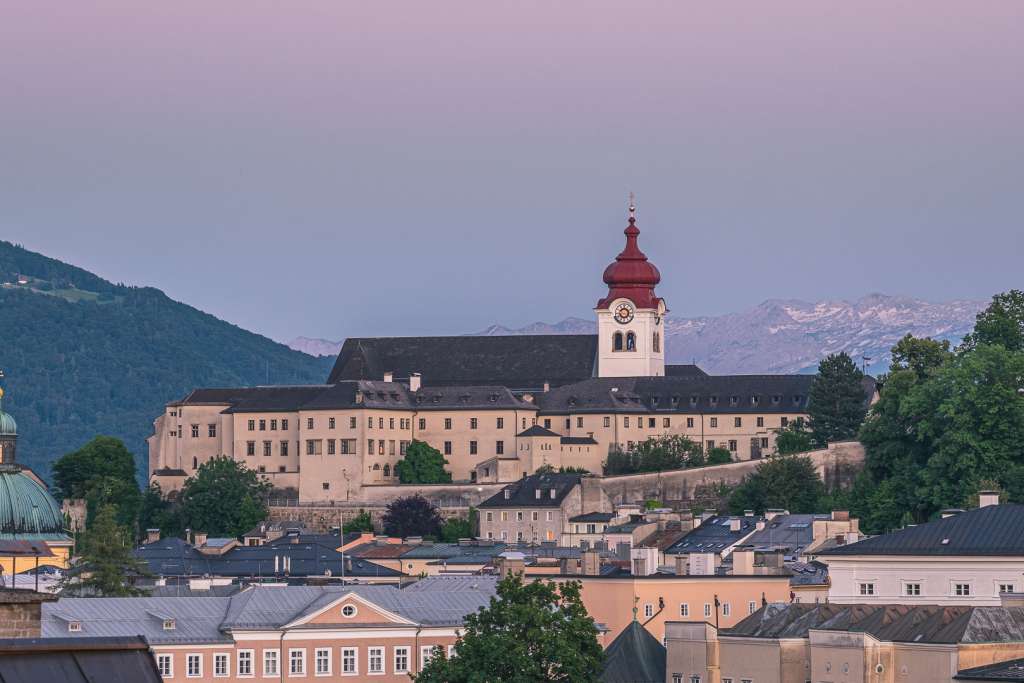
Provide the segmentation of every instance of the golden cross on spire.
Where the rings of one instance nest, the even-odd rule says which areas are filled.
[[[635,196],[633,192],[630,192],[629,195],[629,207],[628,205],[630,219],[635,219],[636,206],[635,203]]]

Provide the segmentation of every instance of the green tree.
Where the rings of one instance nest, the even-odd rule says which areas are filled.
[[[454,543],[463,538],[475,538],[477,530],[478,514],[474,507],[470,507],[466,519],[453,517],[448,519],[442,524],[440,537],[443,542]]]
[[[371,516],[367,511],[360,509],[359,513],[354,517],[348,521],[343,523],[342,529],[343,533],[362,532],[375,532]]]
[[[924,379],[954,357],[948,340],[939,341],[928,338],[917,338],[907,334],[892,347],[891,354],[890,373],[906,370],[912,371],[918,379]]]
[[[802,420],[793,420],[785,427],[776,430],[775,450],[777,455],[786,455],[814,450],[814,438]]]
[[[96,436],[78,450],[65,454],[53,464],[52,472],[56,495],[60,498],[81,498],[87,501],[87,525],[91,523],[98,509],[107,504],[114,505],[117,521],[120,525],[133,527],[138,514],[141,496],[135,476],[135,460],[132,454],[119,439],[108,436]]]
[[[727,464],[733,462],[732,455],[728,449],[723,447],[716,447],[708,450],[706,460],[706,465],[710,466],[715,465]]]
[[[205,532],[212,536],[238,537],[266,518],[269,513],[266,500],[271,485],[255,471],[230,458],[216,457],[202,464],[194,476],[186,480],[179,496],[182,525],[193,530]]]
[[[785,509],[795,514],[819,512],[825,491],[812,461],[805,456],[789,455],[769,457],[759,464],[754,472],[746,476],[739,486],[735,488],[729,498],[728,505],[732,512],[738,514],[748,509],[762,514],[767,508]]]
[[[437,508],[421,495],[414,495],[395,499],[388,505],[382,520],[385,533],[390,536],[404,538],[411,536],[428,536],[436,538],[440,535],[442,520]]]
[[[700,445],[685,436],[677,435],[667,435],[659,437],[652,437],[638,443],[628,451],[615,450],[609,453],[604,469],[607,475],[673,470],[706,465],[704,454]]]
[[[1010,351],[1024,351],[1024,293],[1020,289],[996,294],[988,307],[977,315],[973,332],[965,337],[961,348],[966,351],[972,350],[981,345],[999,345]]]
[[[65,594],[89,597],[118,597],[144,595],[144,591],[131,584],[133,579],[150,575],[144,563],[132,555],[131,531],[116,522],[116,507],[107,503],[98,509],[91,523],[82,536],[80,544],[80,555],[73,561],[71,569],[63,580],[61,588]]]
[[[155,528],[160,529],[163,536],[177,536],[181,534],[183,529],[177,507],[163,495],[159,484],[153,483],[143,491],[139,511],[139,536],[144,535],[147,529]]]
[[[452,482],[451,474],[445,470],[446,461],[441,452],[422,441],[414,440],[408,446],[404,458],[395,464],[395,471],[401,484],[435,484]]]
[[[862,382],[863,376],[848,354],[842,352],[828,356],[822,360],[810,389],[808,413],[810,418],[810,428],[816,444],[823,446],[830,442],[852,439],[856,436],[865,416],[867,408],[865,393]]]
[[[556,583],[540,581],[523,582],[521,575],[505,577],[498,585],[497,593],[488,606],[466,618],[464,632],[455,645],[455,656],[449,660],[440,648],[414,679],[418,683],[484,683],[490,681],[507,681],[519,683],[565,682],[570,683],[597,680],[603,664],[603,651],[597,639],[597,628],[584,607],[580,596],[581,586],[579,582]]]

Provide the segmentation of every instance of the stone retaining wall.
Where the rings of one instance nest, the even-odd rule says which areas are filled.
[[[391,485],[362,487],[360,501],[339,501],[332,504],[301,505],[279,503],[270,505],[270,520],[301,520],[312,530],[325,531],[351,519],[362,510],[368,511],[377,526],[388,503],[392,500],[419,493],[436,505],[444,517],[466,517],[469,506],[474,506],[500,491],[504,484],[440,484],[436,485]],[[632,503],[652,499],[667,503],[687,505],[696,503],[712,507],[716,502],[716,493],[721,485],[734,486],[758,467],[759,459],[685,470],[601,477],[601,487],[613,503]],[[813,461],[819,474],[828,486],[849,485],[863,465],[865,454],[863,445],[856,441],[832,443],[826,448],[804,454]]]

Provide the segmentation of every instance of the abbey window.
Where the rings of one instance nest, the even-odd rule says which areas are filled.
[[[621,332],[616,332],[613,336],[613,351],[623,351],[623,336]]]

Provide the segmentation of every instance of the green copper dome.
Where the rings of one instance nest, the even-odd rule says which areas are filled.
[[[9,414],[4,412],[2,408],[2,399],[4,395],[4,391],[0,387],[0,436],[17,436],[17,425],[15,419]]]
[[[34,534],[63,533],[64,521],[59,504],[41,483],[26,471],[17,466],[0,465],[0,533],[5,534]]]
[[[15,419],[9,414],[0,410],[0,436],[13,436],[17,435],[17,425]]]

